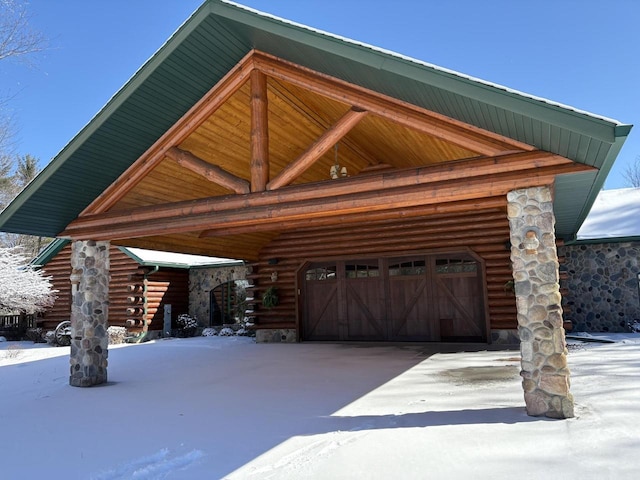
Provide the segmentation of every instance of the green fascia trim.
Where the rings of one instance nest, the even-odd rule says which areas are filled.
[[[577,217],[575,231],[574,235],[576,235],[591,210],[594,203],[599,193],[602,189],[609,173],[626,139],[626,135],[616,138],[598,172],[589,192],[587,199],[583,205],[581,211]],[[627,134],[631,127],[629,125],[629,129],[626,129]]]
[[[587,245],[594,244],[618,243],[633,242],[640,242],[640,236],[630,236],[628,237],[610,237],[595,239],[578,239],[567,242],[565,242],[565,246]]]
[[[29,264],[35,267],[42,267],[52,260],[70,241],[66,239],[61,238],[57,238],[50,243],[40,254],[31,261]]]
[[[377,69],[384,70],[399,76],[409,78],[456,94],[523,115],[573,131],[580,132],[611,144],[618,135],[617,128],[628,131],[630,127],[614,120],[608,119],[539,98],[498,85],[487,82],[403,56],[314,29],[223,0],[209,0],[211,4],[211,11],[215,14],[242,24],[266,31],[272,34],[316,48]]]
[[[213,268],[234,267],[239,266],[243,266],[247,263],[245,261],[239,260],[240,261],[226,263],[222,263],[200,264],[191,266],[191,269],[200,269]]]
[[[107,102],[102,108],[51,161],[14,199],[0,214],[0,232],[4,225],[43,184],[96,132],[125,101],[154,71],[181,43],[209,14],[208,4],[206,2],[184,22],[178,29],[142,66]]]

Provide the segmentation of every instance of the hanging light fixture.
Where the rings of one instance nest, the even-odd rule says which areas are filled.
[[[334,146],[334,165],[331,166],[329,174],[331,179],[336,179],[340,177],[348,177],[347,167],[341,167],[338,160],[338,142]]]

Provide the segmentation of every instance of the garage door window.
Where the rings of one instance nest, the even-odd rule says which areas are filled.
[[[449,274],[472,273],[477,273],[477,263],[472,260],[456,258],[446,258],[444,259],[436,259],[436,274]]]

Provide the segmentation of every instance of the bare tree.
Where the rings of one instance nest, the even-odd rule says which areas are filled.
[[[26,60],[30,54],[43,50],[45,44],[45,40],[42,34],[31,27],[30,24],[31,17],[27,8],[27,3],[23,0],[0,0],[0,61],[11,58],[15,59]]]
[[[628,184],[633,187],[640,187],[640,154],[632,164],[628,165],[622,175]]]
[[[31,17],[28,10],[28,3],[24,0],[0,0],[0,61],[12,60],[29,63],[34,53],[41,51],[47,46],[44,36],[39,32],[31,27],[30,23]],[[15,129],[15,122],[8,105],[10,99],[5,92],[0,92],[3,96],[0,100],[0,154],[5,154],[9,152]]]

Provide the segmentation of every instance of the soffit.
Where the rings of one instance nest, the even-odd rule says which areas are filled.
[[[534,146],[598,168],[600,172],[586,181],[584,173],[576,182],[567,178],[556,186],[556,208],[565,211],[557,223],[557,229],[563,235],[573,235],[588,211],[629,131],[630,126],[452,72],[392,53],[320,32],[219,0],[208,0],[72,140],[0,216],[0,228],[4,231],[52,236],[58,233],[120,175],[250,50],[256,48],[324,73],[349,81]],[[579,195],[565,188],[580,188]]]

